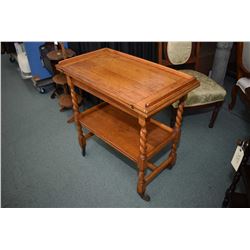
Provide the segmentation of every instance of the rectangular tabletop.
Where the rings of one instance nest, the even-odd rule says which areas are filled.
[[[61,61],[56,67],[67,75],[79,82],[80,86],[85,90],[84,86],[96,91],[104,96],[107,96],[120,104],[130,108],[134,111],[144,115],[146,117],[154,113],[177,100],[199,85],[198,81],[194,77],[184,73],[143,59],[120,52],[111,49],[105,48]]]

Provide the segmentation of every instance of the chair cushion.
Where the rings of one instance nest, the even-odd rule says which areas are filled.
[[[242,77],[244,78],[240,78],[237,82],[236,85],[240,87],[243,92],[244,93],[245,93],[245,89],[250,87],[250,78]]]
[[[193,76],[197,78],[197,79],[200,83],[200,86],[197,88],[188,93],[187,99],[186,99],[185,103],[185,107],[199,106],[200,105],[208,104],[220,101],[223,101],[226,95],[226,92],[224,88],[213,80],[204,74],[201,73],[193,70],[180,70],[183,72]],[[178,108],[178,101],[172,104],[174,108]]]

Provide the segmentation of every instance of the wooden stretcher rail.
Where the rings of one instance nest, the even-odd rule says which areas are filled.
[[[150,170],[155,171],[153,170],[157,169],[157,166],[154,164],[150,162],[147,162],[147,166]]]
[[[89,138],[95,135],[91,132],[88,132],[88,133],[84,135],[87,140]]]
[[[160,172],[162,172],[165,168],[169,167],[173,160],[173,157],[170,155],[167,160],[166,160],[157,167],[154,165],[156,167],[149,175],[145,177],[145,182],[147,186]],[[152,165],[151,166],[152,168]]]

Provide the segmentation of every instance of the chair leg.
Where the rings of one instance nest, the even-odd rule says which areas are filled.
[[[215,120],[216,120],[218,113],[220,109],[220,106],[221,108],[223,102],[218,102],[220,103],[216,103],[215,106],[214,110],[213,111],[211,119],[210,118],[209,128],[213,128]]]
[[[236,101],[236,99],[238,91],[238,86],[236,85],[234,85],[231,92],[231,102],[228,106],[228,108],[230,111],[234,108]]]

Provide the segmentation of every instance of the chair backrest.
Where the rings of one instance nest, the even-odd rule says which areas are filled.
[[[199,67],[199,57],[200,43],[196,42],[161,42],[159,43],[158,44],[158,63],[161,64],[168,66],[175,65],[189,64],[193,64],[196,71]]]
[[[237,44],[237,77],[238,79],[242,77],[250,77],[250,42],[240,42],[238,43]]]

